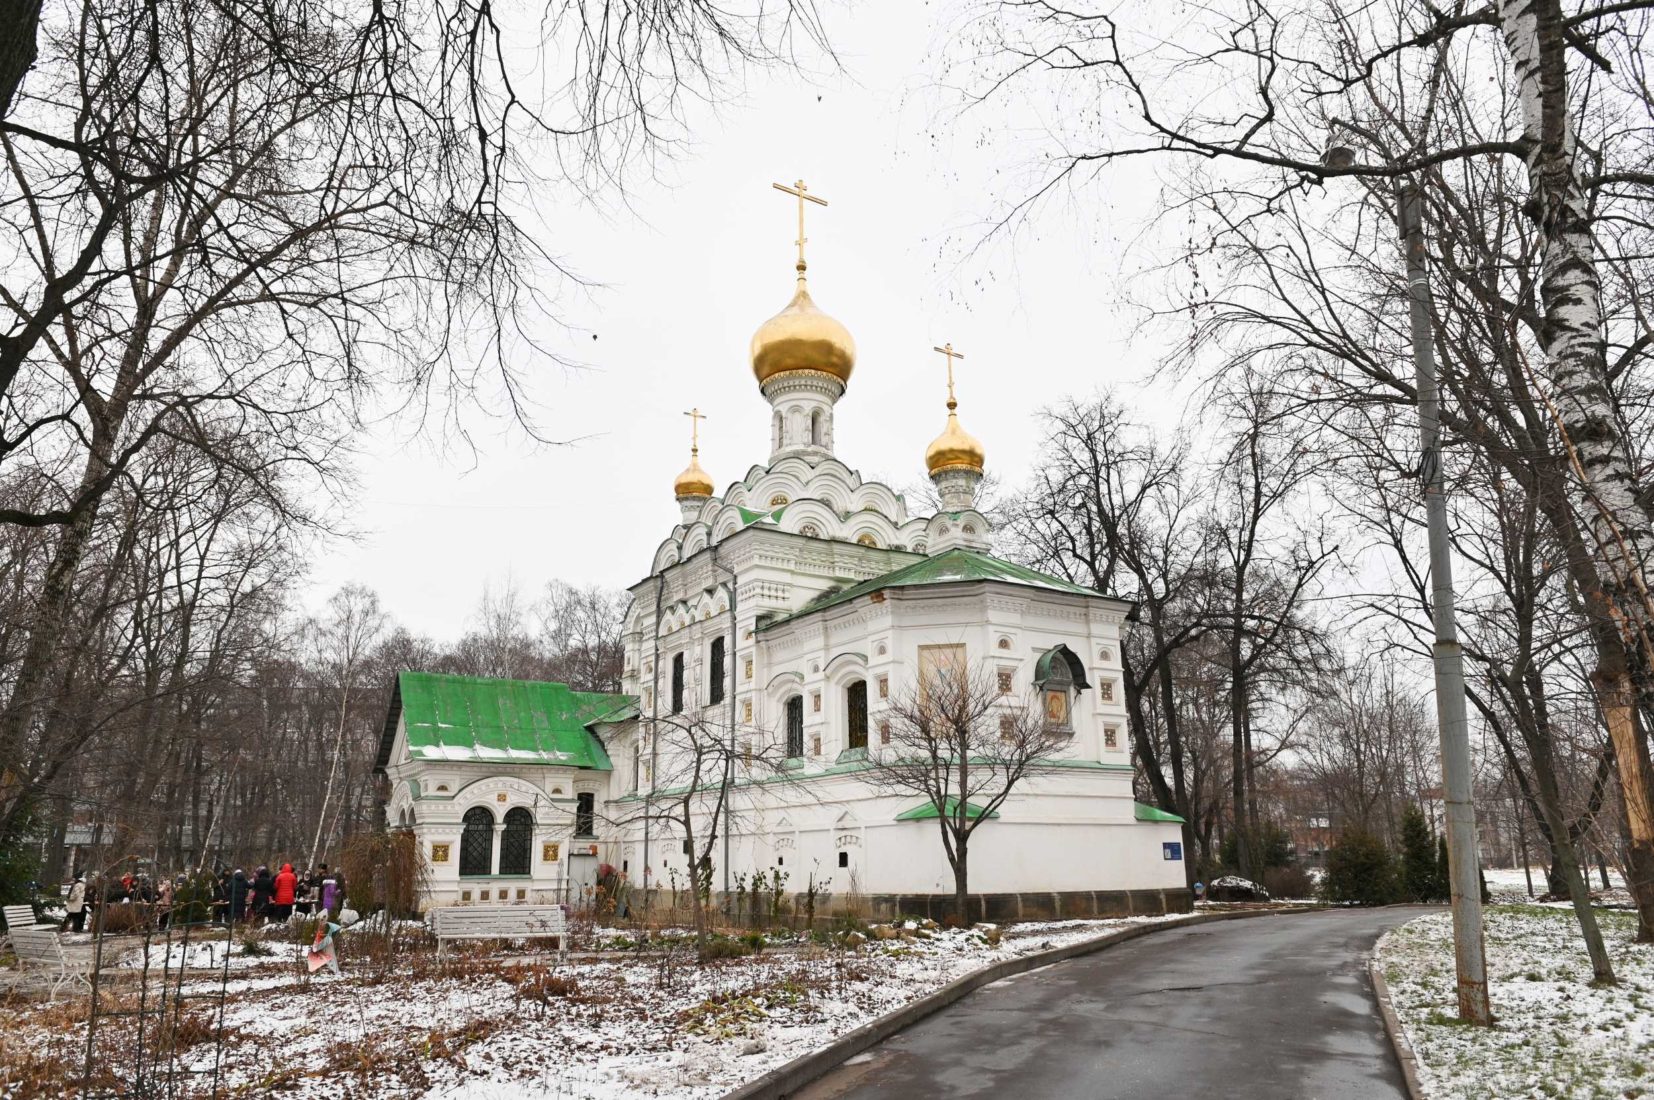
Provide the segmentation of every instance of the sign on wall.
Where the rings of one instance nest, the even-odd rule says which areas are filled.
[[[1181,861],[1183,857],[1182,854],[1182,846],[1181,842],[1163,842],[1163,860],[1168,861]]]

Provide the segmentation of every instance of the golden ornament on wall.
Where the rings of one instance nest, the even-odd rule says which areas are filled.
[[[542,862],[546,862],[550,863],[559,861],[560,855],[560,842],[546,842],[542,844]]]
[[[430,861],[433,863],[445,863],[449,861],[450,855],[450,844],[446,843],[432,843],[431,848]]]

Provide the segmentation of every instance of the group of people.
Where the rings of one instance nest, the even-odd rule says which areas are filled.
[[[162,877],[154,881],[148,874],[134,872],[106,877],[77,875],[67,890],[64,929],[84,932],[88,917],[100,906],[130,905],[142,907],[156,928],[164,928],[187,908],[190,915],[179,915],[180,920],[211,918],[214,923],[247,923],[286,922],[292,915],[308,916],[322,912],[334,918],[344,905],[345,883],[343,872],[330,869],[325,863],[301,873],[285,862],[273,875],[268,866],[260,865],[249,875],[244,869],[224,869],[214,875]]]
[[[223,872],[215,882],[213,901],[215,920],[248,921],[257,924],[286,921],[295,914],[305,916],[320,912],[335,917],[343,906],[346,882],[342,871],[330,870],[326,863],[302,873],[295,872],[291,863],[283,863],[279,871],[272,875],[268,866],[260,865],[250,876],[242,869]]]

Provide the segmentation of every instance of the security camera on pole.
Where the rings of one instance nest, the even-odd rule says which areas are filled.
[[[1439,397],[1431,329],[1432,302],[1427,272],[1419,185],[1409,180],[1398,186],[1398,213],[1407,273],[1410,327],[1419,412],[1420,456],[1419,474],[1426,505],[1434,644],[1435,689],[1440,737],[1459,1014],[1466,1023],[1491,1025],[1483,933],[1479,867],[1461,647],[1456,635],[1455,607],[1440,440]],[[1323,162],[1331,170],[1351,173],[1359,169],[1353,147],[1339,143],[1338,132],[1359,133],[1347,124],[1337,123]]]

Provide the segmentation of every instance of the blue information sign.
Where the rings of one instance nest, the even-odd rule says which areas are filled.
[[[1166,861],[1181,861],[1182,857],[1182,847],[1181,842],[1163,842],[1163,859]]]

